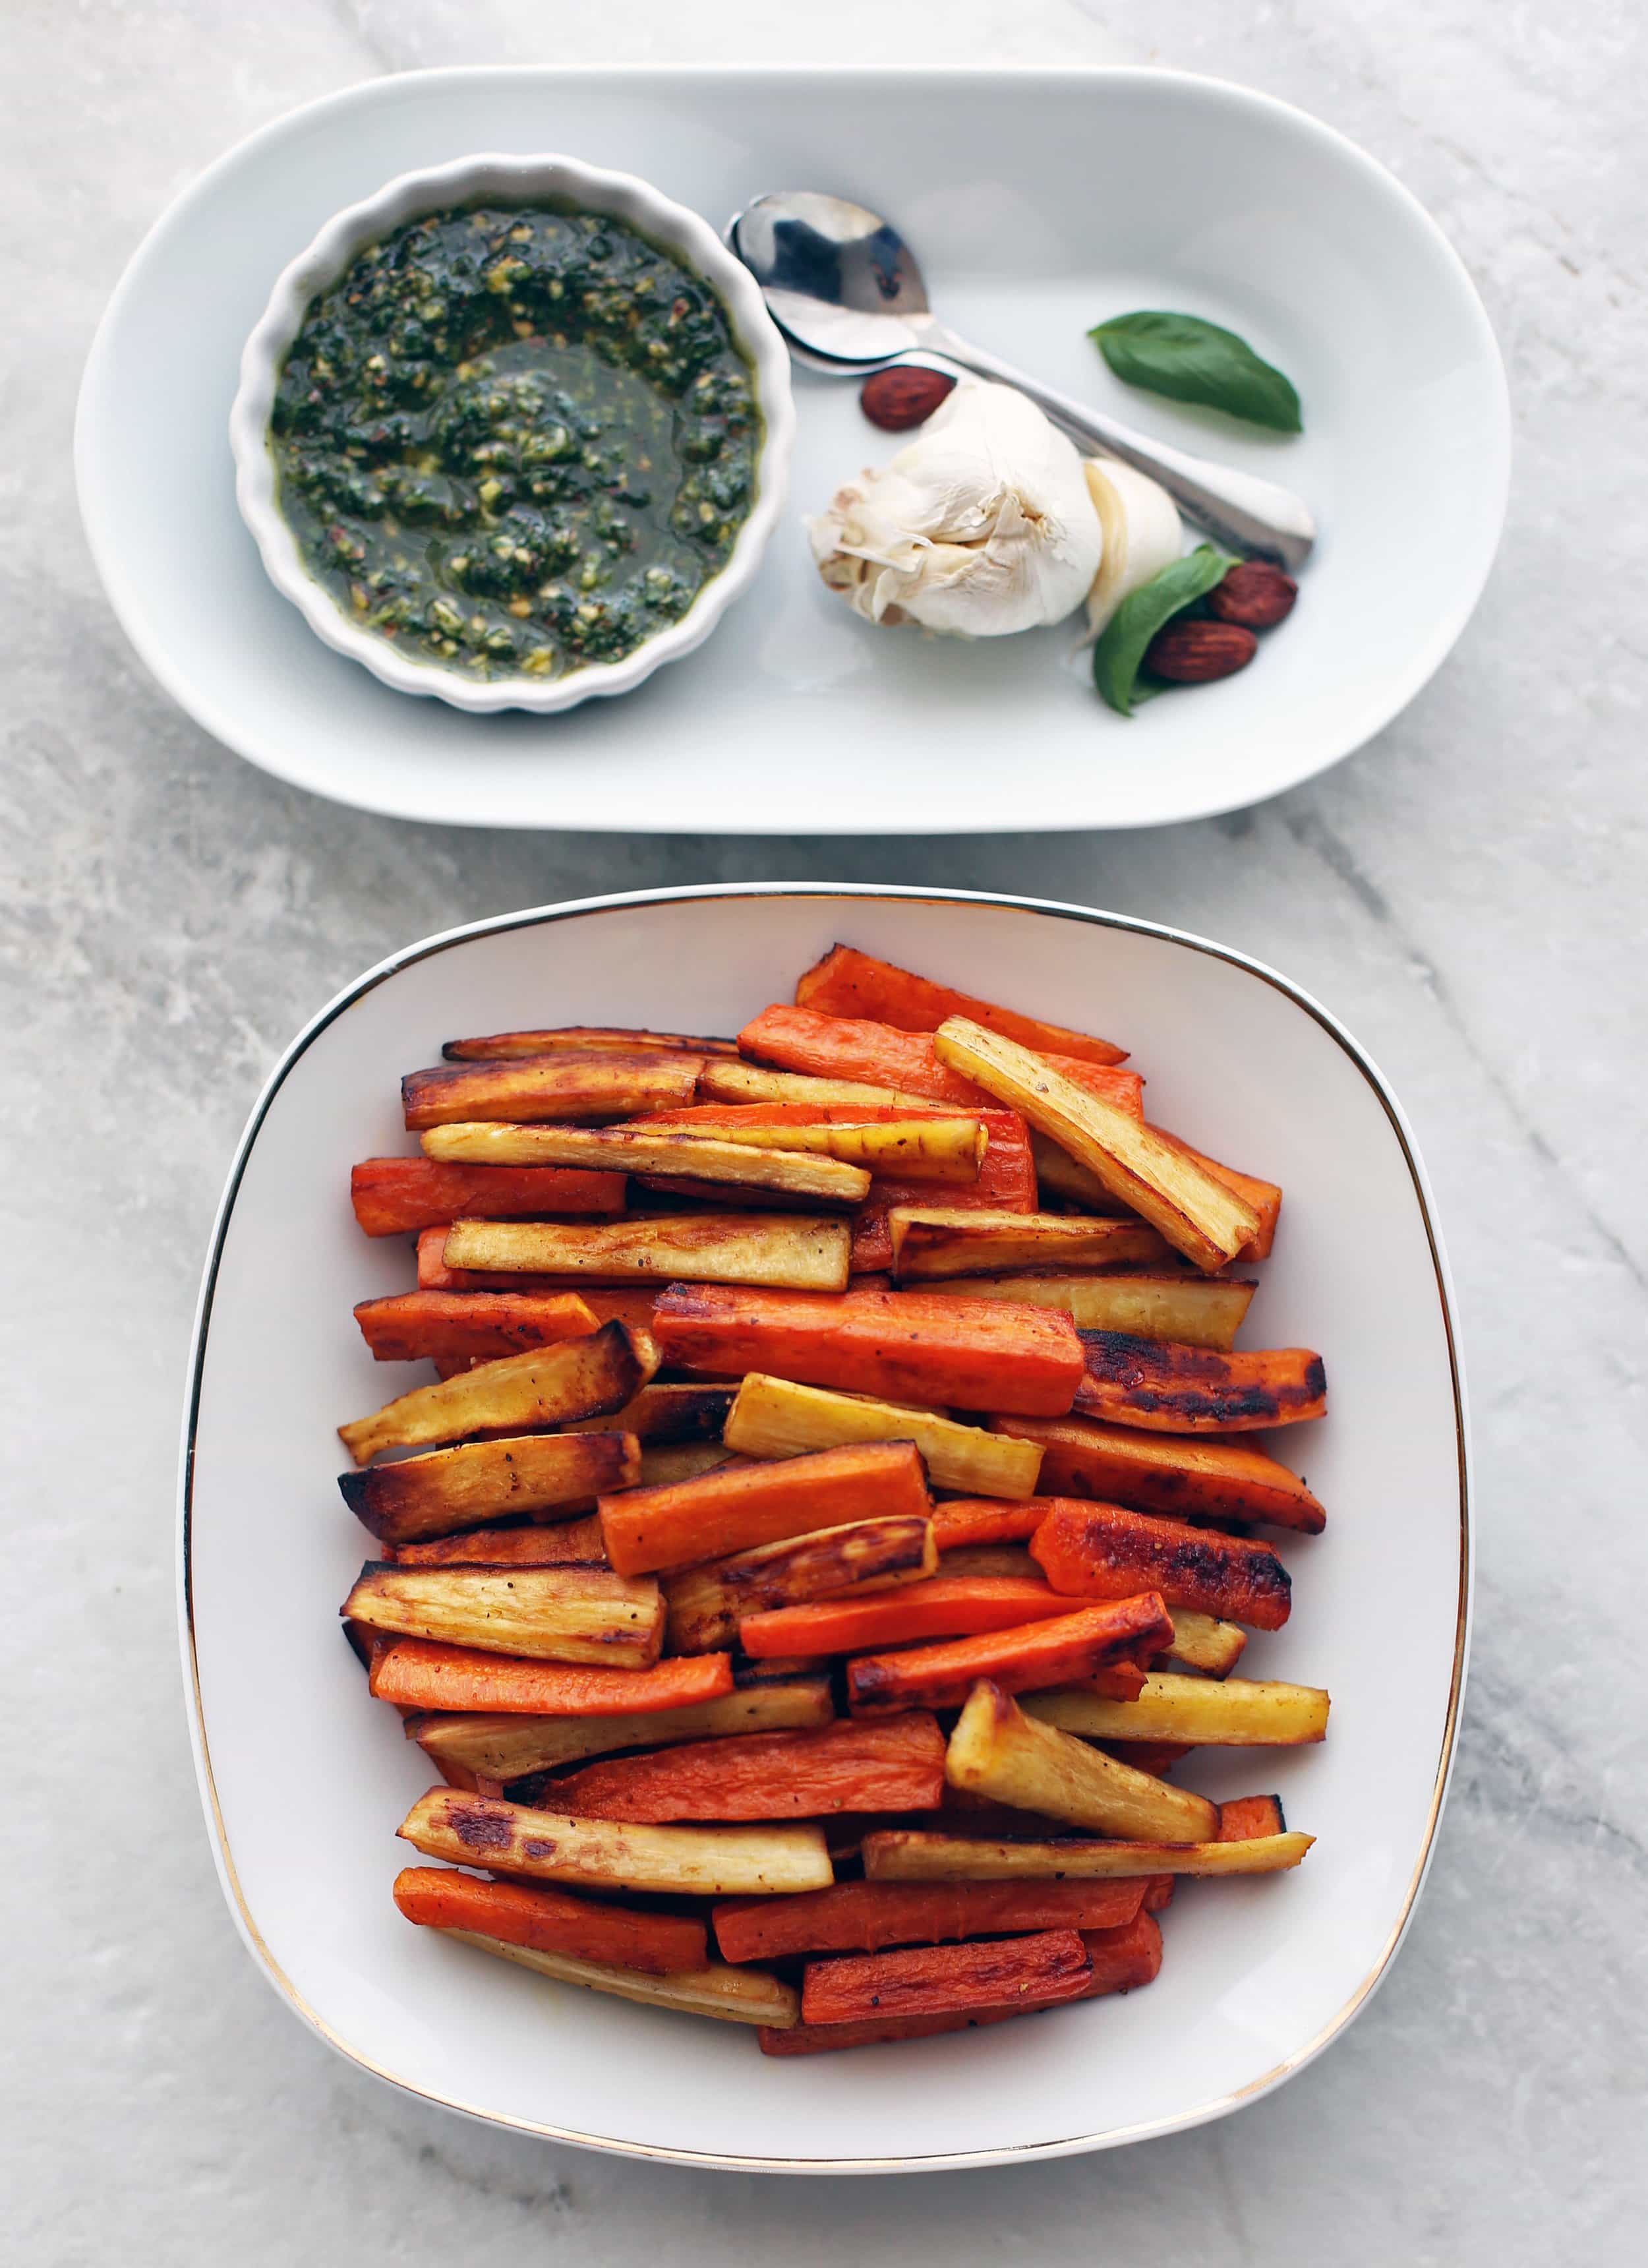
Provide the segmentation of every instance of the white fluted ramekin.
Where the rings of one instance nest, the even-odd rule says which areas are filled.
[[[399,691],[437,697],[474,713],[519,708],[544,714],[563,711],[593,696],[622,694],[702,644],[754,576],[784,499],[795,423],[788,352],[749,273],[701,217],[632,175],[590,167],[567,157],[486,154],[399,176],[374,196],[339,212],[278,278],[265,313],[246,344],[230,423],[238,504],[271,579],[321,640]],[[616,662],[585,666],[548,681],[520,675],[484,680],[409,657],[386,639],[356,627],[304,564],[294,534],[279,510],[269,429],[280,370],[313,299],[336,281],[360,251],[418,216],[491,198],[521,205],[555,200],[620,218],[680,259],[713,288],[727,315],[733,338],[750,364],[761,428],[754,501],[725,564],[706,583],[686,614]]]

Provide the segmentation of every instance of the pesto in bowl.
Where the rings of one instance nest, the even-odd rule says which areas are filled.
[[[279,371],[268,431],[278,504],[305,566],[354,628],[391,642],[410,659],[477,678],[557,679],[592,665],[618,662],[682,615],[729,558],[754,502],[761,434],[750,372],[720,298],[704,277],[617,216],[552,203],[515,204],[475,202],[414,217],[365,247],[308,306]]]

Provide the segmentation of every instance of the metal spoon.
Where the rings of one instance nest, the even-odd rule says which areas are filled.
[[[799,363],[828,374],[857,377],[913,357],[938,358],[1023,392],[1081,446],[1117,458],[1156,479],[1189,517],[1231,548],[1295,571],[1308,558],[1316,536],[1313,519],[1302,499],[1278,484],[1173,448],[1113,421],[959,337],[931,313],[921,273],[908,247],[890,224],[860,205],[823,193],[796,191],[761,195],[729,222],[726,239],[761,284],[764,299]]]

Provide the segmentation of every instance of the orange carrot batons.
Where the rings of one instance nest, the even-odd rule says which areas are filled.
[[[396,1905],[408,1920],[423,1926],[473,1932],[508,1943],[660,1975],[704,1969],[708,1965],[707,1936],[703,1922],[686,1917],[635,1911],[548,1888],[485,1880],[449,1867],[402,1868],[392,1889]]]
[[[865,1290],[834,1294],[675,1284],[658,1300],[653,1329],[665,1360],[731,1375],[754,1371],[838,1390],[941,1407],[1055,1415],[1067,1410],[1083,1376],[1081,1343],[1068,1315],[1012,1303],[959,1303],[930,1294]]]
[[[1108,1042],[989,1003],[838,943],[798,980],[795,991],[796,1005],[831,1016],[874,1020],[905,1031],[931,1033],[951,1015],[962,1015],[1032,1048],[1108,1066],[1124,1061],[1125,1052]]]

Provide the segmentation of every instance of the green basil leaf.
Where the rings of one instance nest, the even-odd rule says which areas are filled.
[[[1239,561],[1207,544],[1170,564],[1124,599],[1095,644],[1093,658],[1093,682],[1105,701],[1122,716],[1131,716],[1138,700],[1148,697],[1155,688],[1137,687],[1137,674],[1151,639],[1166,622],[1215,587]]]
[[[1124,382],[1173,399],[1207,406],[1282,432],[1302,431],[1299,399],[1294,387],[1282,372],[1262,359],[1240,335],[1202,319],[1181,313],[1145,311],[1118,316],[1090,331],[1112,372]]]

